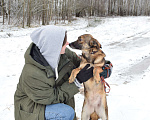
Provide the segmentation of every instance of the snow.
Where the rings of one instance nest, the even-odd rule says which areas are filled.
[[[150,116],[150,96],[149,91],[150,79],[150,17],[110,17],[104,18],[78,19],[72,23],[65,24],[60,26],[65,27],[68,31],[68,41],[71,42],[76,40],[79,35],[90,33],[102,44],[102,48],[106,55],[106,59],[111,61],[113,64],[113,72],[110,78],[105,80],[110,84],[111,90],[107,97],[109,112],[109,120],[149,120]],[[0,120],[14,120],[14,94],[24,63],[24,53],[31,42],[30,37],[30,33],[36,28],[28,28],[24,29],[18,28],[13,28],[9,29],[3,26],[0,26],[0,52],[0,69],[1,67],[0,84],[1,88],[0,95],[1,96],[0,103]],[[82,107],[84,96],[79,93],[75,95],[76,109],[77,116],[80,120],[81,116]],[[78,50],[74,50],[78,55],[82,52]]]

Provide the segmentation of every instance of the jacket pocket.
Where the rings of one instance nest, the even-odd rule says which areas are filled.
[[[26,112],[26,111],[20,109],[19,111],[20,115],[18,116],[20,116],[20,120],[38,120],[38,114]]]

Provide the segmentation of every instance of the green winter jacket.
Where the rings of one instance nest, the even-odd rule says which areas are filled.
[[[66,48],[66,53],[61,55],[58,67],[58,72],[59,76],[57,80],[55,82],[55,76],[53,71],[50,66],[46,66],[45,64],[40,64],[42,63],[46,61],[46,60],[42,58],[42,54],[41,57],[41,63],[37,62],[33,57],[31,54],[33,48],[35,48],[35,44],[32,43],[27,50],[25,54],[25,64],[20,77],[19,82],[17,86],[17,89],[14,96],[15,116],[15,120],[43,120],[45,119],[44,115],[45,109],[45,105],[53,104],[58,103],[64,103],[74,108],[75,106],[74,99],[74,95],[79,92],[77,87],[74,83],[70,84],[69,85],[68,79],[70,75],[73,68],[78,67],[80,63],[80,60],[75,53]],[[35,51],[39,54],[41,53],[37,51]],[[36,54],[34,54],[35,56],[34,57],[36,58]]]

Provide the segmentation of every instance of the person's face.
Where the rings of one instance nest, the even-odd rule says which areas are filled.
[[[60,54],[64,54],[65,52],[66,46],[69,45],[69,42],[66,41],[65,45],[63,46],[62,47]]]

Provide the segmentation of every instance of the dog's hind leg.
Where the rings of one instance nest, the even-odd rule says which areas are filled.
[[[95,108],[95,112],[96,112],[98,116],[101,116],[99,117],[103,120],[108,120],[108,109],[107,105],[106,96],[104,92],[102,95],[101,93],[101,101],[99,105]]]
[[[105,103],[105,111],[107,119],[108,120],[108,111],[107,100]]]
[[[86,103],[85,99],[83,105],[82,109],[81,120],[90,120],[90,115],[94,112],[94,108],[92,107],[87,103]]]
[[[102,103],[105,109],[105,116],[107,117],[104,120],[108,120],[108,106],[107,106],[107,99],[106,99],[106,94],[105,97],[103,97],[103,99],[102,99]],[[102,120],[103,120],[103,119]]]
[[[69,78],[69,83],[75,82],[74,81],[77,75],[80,71],[80,68],[75,68],[77,69],[72,70],[72,72]]]
[[[101,107],[98,114],[99,114],[100,118],[103,120],[108,120],[106,115],[104,106],[101,106]]]

